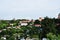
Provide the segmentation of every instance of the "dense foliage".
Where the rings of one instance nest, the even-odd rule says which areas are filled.
[[[17,39],[17,37],[24,37],[26,39],[29,36],[30,38],[36,37],[40,39],[45,37],[45,38],[48,38],[52,40],[53,39],[53,36],[56,38],[59,38],[60,32],[59,30],[60,30],[60,19],[55,19],[55,18],[48,18],[48,17],[46,17],[42,21],[39,21],[39,20],[35,20],[35,22],[32,23],[32,22],[29,23],[29,22],[27,26],[21,26],[22,27],[16,28],[16,26],[19,26],[18,22],[19,23],[19,21],[21,21],[21,20],[0,20],[0,31],[2,31],[2,32],[0,32],[0,39],[1,39],[1,37],[5,36],[7,38],[7,40],[15,40],[15,37]],[[36,27],[34,26],[35,24],[40,24],[41,25],[41,27]],[[9,24],[13,24],[13,26]],[[33,24],[33,25],[30,25],[30,24]],[[11,28],[8,28],[8,27],[11,27]],[[14,29],[13,27],[15,27]],[[52,36],[52,35],[54,35]],[[18,36],[19,35],[19,36]],[[51,38],[52,38],[52,39]]]

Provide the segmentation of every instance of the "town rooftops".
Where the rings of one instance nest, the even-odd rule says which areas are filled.
[[[21,26],[25,26],[29,24],[28,23],[31,21],[29,20],[21,20],[20,22]]]
[[[35,27],[41,27],[41,24],[34,24]]]

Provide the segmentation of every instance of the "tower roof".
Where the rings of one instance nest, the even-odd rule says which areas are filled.
[[[57,15],[60,16],[60,13]]]
[[[58,15],[58,19],[60,19],[60,12]]]

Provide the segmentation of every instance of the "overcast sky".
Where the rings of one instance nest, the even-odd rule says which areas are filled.
[[[21,18],[30,19],[36,19],[40,17],[46,17],[44,16],[53,17],[57,17],[57,14],[60,13],[60,0],[0,0],[0,19],[9,19],[16,18],[16,19],[20,18],[21,20]]]

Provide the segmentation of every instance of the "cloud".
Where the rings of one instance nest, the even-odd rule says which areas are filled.
[[[22,16],[26,18],[27,16],[27,18],[32,17],[34,18],[35,16],[39,17],[41,15],[42,16],[46,16],[47,15],[51,17],[57,13],[60,12],[59,9],[60,11],[60,0],[0,0],[0,16],[4,18],[4,17],[8,18],[9,15],[9,19],[11,17],[22,17]],[[52,16],[51,14],[52,12]],[[4,16],[4,14],[5,14],[5,15]]]
[[[22,11],[26,11],[37,10],[55,10],[60,8],[60,5],[58,4],[59,2],[55,0],[56,1],[52,0],[54,1],[50,0],[51,1],[47,0],[5,0],[1,1],[1,2],[0,6],[1,4],[0,9],[3,11],[7,10],[12,11],[20,11],[18,10]]]

